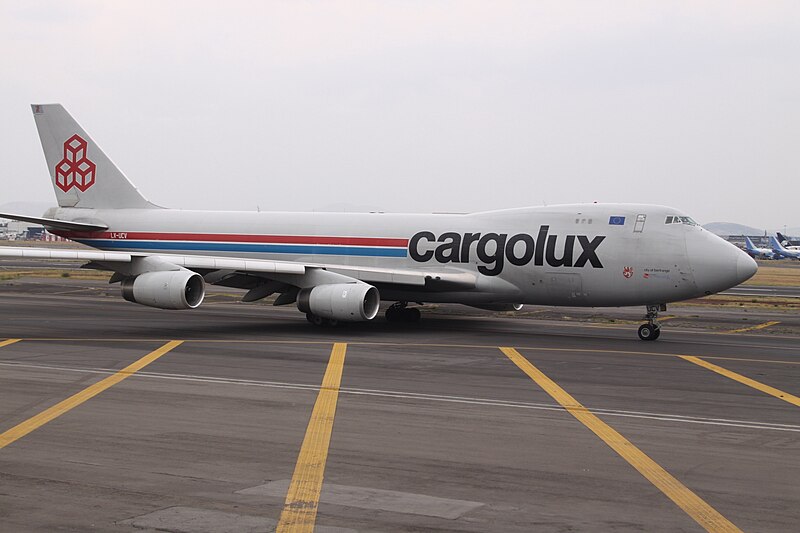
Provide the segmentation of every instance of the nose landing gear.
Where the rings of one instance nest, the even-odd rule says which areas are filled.
[[[660,311],[666,311],[666,304],[662,304],[658,305],[646,305],[647,310],[645,318],[648,322],[640,326],[638,330],[638,335],[641,340],[650,341],[658,339],[660,335],[660,326],[657,320],[659,310]]]

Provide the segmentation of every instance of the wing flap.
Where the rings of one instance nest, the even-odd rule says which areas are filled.
[[[16,247],[0,247],[0,258],[23,258],[36,259],[97,261],[116,262],[129,262],[133,259],[131,254],[118,252],[107,252],[87,250],[71,250],[44,248]]]
[[[374,267],[356,267],[336,265],[318,265],[322,268],[369,283],[416,286],[440,290],[445,288],[449,290],[470,290],[476,287],[477,279],[475,275],[469,272],[455,270],[449,271],[438,271],[403,269],[390,269]]]
[[[146,254],[138,253],[134,254],[119,252],[108,252],[92,250],[70,250],[47,248],[17,247],[0,247],[0,258],[23,258],[49,260],[70,260],[129,263],[136,257],[150,257],[190,269],[229,270],[244,272],[291,274],[305,274],[306,266],[302,264],[276,261],[241,259],[210,256],[185,256],[166,254]]]

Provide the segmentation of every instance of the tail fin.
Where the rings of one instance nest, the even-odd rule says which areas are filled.
[[[779,232],[777,232],[777,238],[779,242],[789,244],[789,239],[787,239],[784,235]]]
[[[33,113],[57,199],[59,207],[104,208],[151,208],[158,207],[146,200],[92,139],[59,103],[46,105],[32,105]]]
[[[755,249],[756,248],[753,243],[749,237],[745,236],[745,245],[747,250],[751,251]]]
[[[774,251],[779,252],[785,251],[784,247],[776,238],[771,236],[770,239],[769,237],[771,247]]]

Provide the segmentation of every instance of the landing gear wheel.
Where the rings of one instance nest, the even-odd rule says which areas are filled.
[[[642,324],[638,330],[638,335],[641,340],[648,341],[656,340],[660,335],[660,328],[649,324]]]
[[[404,312],[406,311],[407,302],[397,302],[386,309],[385,313],[385,317],[388,322],[399,322],[403,321],[404,316]]]
[[[405,322],[414,323],[418,323],[421,318],[421,311],[417,308],[406,308],[403,313]]]
[[[420,322],[421,314],[418,308],[411,308],[407,307],[407,302],[398,302],[387,308],[385,315],[387,322],[394,322],[415,323]]]
[[[660,335],[660,326],[657,320],[659,311],[666,311],[666,304],[661,304],[657,305],[647,305],[646,307],[647,311],[645,317],[647,323],[640,326],[638,332],[639,339],[650,341],[658,339]]]
[[[315,326],[321,326],[326,325],[327,321],[327,320],[319,316],[315,315],[311,313],[306,313],[306,317],[309,322]]]

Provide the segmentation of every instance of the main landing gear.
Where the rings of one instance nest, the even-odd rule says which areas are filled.
[[[330,327],[334,327],[339,325],[339,321],[335,319],[329,319],[318,316],[311,313],[306,313],[306,317],[309,323],[319,327],[325,326]]]
[[[385,313],[386,320],[389,322],[396,322],[415,323],[420,322],[421,314],[418,308],[407,308],[408,302],[396,302],[387,309]]]
[[[638,335],[641,340],[650,341],[658,339],[660,335],[660,326],[657,321],[658,313],[660,311],[666,311],[666,304],[661,304],[659,305],[648,305],[645,318],[648,322],[640,326],[638,330]]]

